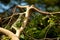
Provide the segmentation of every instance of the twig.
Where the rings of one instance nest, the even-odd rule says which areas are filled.
[[[27,6],[27,9],[25,13],[25,18],[23,22],[21,27],[17,30],[16,35],[19,37],[22,31],[23,31],[27,24],[29,17],[30,12],[30,8],[31,7]]]
[[[11,27],[15,29],[17,31],[18,30],[16,26],[16,23],[20,21],[21,21],[21,16],[25,13],[20,13],[19,17],[18,18],[14,23],[14,25],[13,23]]]

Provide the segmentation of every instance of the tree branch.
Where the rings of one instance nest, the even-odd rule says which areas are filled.
[[[23,9],[21,8],[26,8],[26,12],[18,13],[19,14],[15,13],[17,14],[14,13],[13,15],[17,15],[20,14],[17,20],[14,22],[14,25],[13,23],[11,27],[15,29],[16,31],[16,35],[9,31],[5,29],[1,28],[0,27],[0,32],[4,33],[10,37],[13,39],[11,40],[20,40],[18,39],[21,33],[24,29],[25,27],[26,29],[27,22],[28,22],[31,11],[32,10],[36,11],[42,14],[50,15],[53,14],[57,14],[58,13],[59,15],[60,12],[50,12],[52,13],[48,12],[45,12],[38,9],[34,6],[33,5],[29,6],[28,5],[26,6],[21,6],[20,5],[16,6],[18,8]],[[21,16],[23,16],[21,14],[24,13],[25,15],[24,21],[23,22],[20,28],[18,30],[16,27],[16,23],[21,20]],[[11,18],[10,16],[9,18]]]
[[[0,32],[1,32],[7,35],[11,38],[13,38],[10,40],[19,40],[17,36],[15,34],[8,30],[0,27]]]

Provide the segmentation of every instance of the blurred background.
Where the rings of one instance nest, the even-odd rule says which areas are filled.
[[[27,25],[28,27],[26,27],[26,29],[22,33],[20,37],[21,40],[36,40],[37,39],[37,40],[41,38],[58,38],[59,37],[60,38],[60,14],[55,14],[55,15],[44,15],[37,12],[32,12],[31,16],[30,16],[30,21],[28,22],[29,24]],[[60,0],[0,0],[0,26],[2,26],[2,27],[7,29],[13,31],[15,33],[15,30],[12,30],[10,28],[12,24],[14,23],[17,19],[18,18],[18,15],[17,16],[15,16],[12,18],[12,21],[9,23],[9,21],[11,18],[6,18],[6,17],[8,17],[9,15],[7,15],[12,13],[12,10],[14,8],[14,6],[18,5],[25,6],[25,5],[32,5],[32,4],[35,5],[36,8],[40,9],[40,10],[42,10],[42,11],[47,11],[47,12],[59,12],[60,11]],[[20,22],[17,23],[17,27],[19,26],[20,27],[21,26],[21,23]],[[5,38],[6,39],[6,36],[3,37],[4,36],[0,37],[0,39],[2,38],[3,39]],[[10,24],[7,26],[8,23]],[[24,17],[24,15],[23,16]],[[1,18],[3,18],[1,19]],[[25,11],[25,10],[24,11]],[[4,19],[5,18],[5,19]],[[1,20],[2,20],[2,21]],[[6,26],[7,26],[7,27]],[[0,36],[1,36],[1,35]]]
[[[49,12],[56,11],[60,11],[60,0],[0,0],[0,13],[2,13],[6,11],[6,10],[10,10],[8,9],[14,5],[23,5],[21,6],[26,5],[32,5],[32,4],[36,6],[38,8],[44,11],[51,11]]]

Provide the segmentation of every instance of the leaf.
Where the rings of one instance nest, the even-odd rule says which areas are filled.
[[[24,35],[22,35],[24,34],[20,35],[20,37],[24,39]]]

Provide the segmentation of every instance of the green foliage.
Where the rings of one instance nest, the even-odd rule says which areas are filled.
[[[60,37],[60,14],[55,14],[55,15],[44,15],[39,13],[41,13],[33,12],[30,17],[27,26],[24,31],[22,32],[22,34],[20,35],[20,38],[21,40],[34,40],[34,39],[41,39],[41,38],[57,38],[57,37]],[[54,11],[57,12],[57,11],[60,11],[60,5],[56,5],[59,4],[60,2],[59,0],[24,0],[24,2],[26,2],[27,4],[31,5],[31,4],[34,4],[36,6],[35,4],[37,4],[37,6],[42,6],[45,7],[45,11],[54,12]],[[25,15],[22,16],[22,17],[20,17],[16,24],[14,26],[18,28],[22,25],[22,22],[23,22],[24,18]],[[11,28],[11,25],[7,25],[7,23],[6,24],[2,24],[2,27],[6,28],[6,29],[11,30],[10,28]],[[3,40],[8,40],[9,39],[7,36],[4,36],[2,37]],[[4,18],[8,16],[8,14],[2,14],[2,17],[4,17]],[[5,3],[5,1],[4,0],[0,0]],[[10,2],[10,0],[8,2],[6,1],[7,2],[7,5]],[[20,21],[20,19],[23,19]],[[19,0],[22,1],[22,0]],[[38,4],[39,4],[39,5]],[[44,5],[44,6],[43,5]],[[42,8],[43,9],[43,8]],[[4,15],[5,15],[5,16]],[[16,17],[15,17],[16,18]],[[18,17],[17,18],[18,18]],[[7,25],[7,26],[6,25]],[[14,33],[15,33],[15,32]]]
[[[59,0],[44,0],[45,3],[49,5],[56,5],[54,4],[58,3]]]
[[[38,0],[32,0],[28,1],[30,0],[24,0],[29,4],[35,4],[41,2]]]
[[[58,14],[54,15],[43,15],[36,12],[35,12],[33,13],[32,13],[28,22],[28,25],[27,26],[20,36],[20,39],[23,40],[31,40],[38,39],[47,38],[45,37],[49,38],[53,38],[60,37],[60,30],[59,32],[60,28],[59,29],[60,24],[59,26],[60,22],[59,24],[60,16],[56,15]],[[17,28],[21,26],[22,24],[21,23],[22,21],[20,23],[20,19],[16,24],[16,26]],[[6,30],[7,29],[11,28],[9,26],[5,26]],[[22,17],[21,17],[23,21],[24,16],[23,19]],[[4,36],[4,38],[5,38],[5,37]],[[20,24],[21,24],[21,25],[20,25]]]
[[[1,40],[10,40],[12,38],[7,37],[9,36],[3,35],[2,34]]]

